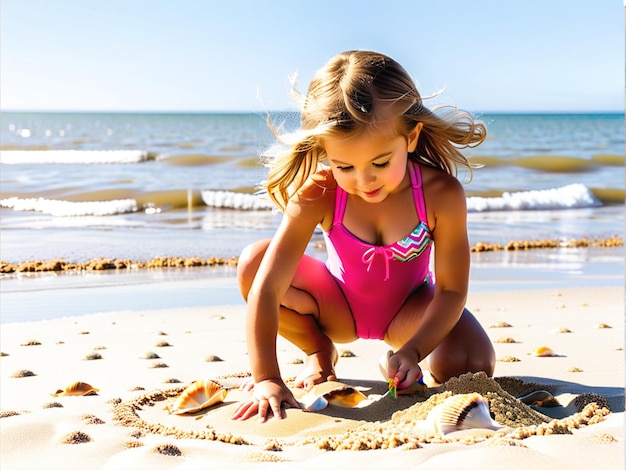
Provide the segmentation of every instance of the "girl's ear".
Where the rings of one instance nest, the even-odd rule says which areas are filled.
[[[410,154],[415,151],[420,133],[423,127],[423,123],[419,122],[414,128],[407,136],[407,149]]]

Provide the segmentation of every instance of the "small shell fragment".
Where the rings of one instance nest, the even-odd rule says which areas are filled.
[[[551,333],[557,334],[566,333],[570,333],[574,332],[570,329],[566,327],[562,327],[558,328],[551,330]]]
[[[24,369],[15,372],[10,376],[13,378],[19,378],[32,377],[37,375],[32,371]]]
[[[140,359],[160,359],[160,356],[154,352],[148,351],[139,356]]]
[[[216,355],[212,354],[208,354],[205,358],[204,361],[207,362],[222,362],[223,360],[222,358]]]
[[[102,359],[102,355],[99,353],[95,351],[92,351],[84,356],[82,359],[85,360],[97,360]]]

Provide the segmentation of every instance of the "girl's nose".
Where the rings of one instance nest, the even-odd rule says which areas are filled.
[[[364,187],[370,184],[376,179],[375,176],[371,172],[367,171],[361,171],[357,173],[357,182],[359,186]]]

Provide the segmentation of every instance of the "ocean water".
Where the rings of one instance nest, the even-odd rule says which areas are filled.
[[[38,259],[64,258],[76,262],[98,257],[150,259],[156,256],[236,256],[247,243],[261,237],[271,236],[280,218],[267,201],[254,193],[266,172],[259,162],[259,155],[275,141],[262,114],[138,114],[26,113],[5,112],[1,114],[0,153],[0,177],[1,259],[14,262]],[[467,154],[474,163],[484,164],[467,184],[468,174],[458,175],[467,185],[470,242],[505,243],[513,240],[560,239],[615,236],[623,233],[624,169],[624,116],[619,114],[498,114],[478,116],[488,125],[488,141]],[[292,127],[298,125],[295,113],[271,114],[273,119]]]
[[[255,193],[267,170],[259,164],[259,155],[275,141],[262,114],[117,114],[4,112],[0,114],[0,259],[13,263],[61,258],[78,263],[98,257],[146,261],[160,256],[183,257],[236,257],[249,242],[272,235],[281,218],[262,197]],[[468,224],[470,243],[507,243],[511,241],[624,237],[624,116],[619,114],[532,115],[496,114],[479,116],[489,126],[487,142],[467,153],[472,162],[482,164],[469,183],[467,174],[460,174],[468,197]],[[134,272],[105,272],[59,275],[4,275],[0,284],[1,322],[124,309],[144,309],[202,305],[238,298],[232,267]],[[483,289],[583,285],[623,285],[623,248],[573,248],[472,254],[471,289]],[[289,129],[297,126],[297,115],[284,113],[271,116]],[[308,251],[315,256],[324,257],[320,233],[315,233]],[[212,287],[218,277],[226,277],[226,282]]]

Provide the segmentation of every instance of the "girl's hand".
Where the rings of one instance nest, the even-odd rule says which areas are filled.
[[[255,384],[252,398],[248,401],[242,403],[232,417],[235,420],[246,420],[258,412],[259,422],[263,423],[267,421],[270,412],[278,419],[283,419],[282,408],[284,402],[288,407],[301,408],[301,405],[297,401],[290,390],[286,386],[282,380],[278,379],[268,379]]]
[[[419,358],[417,351],[408,351],[401,349],[395,353],[388,355],[388,378],[392,380],[396,385],[398,394],[402,394],[404,389],[409,389],[408,394],[414,391],[412,387],[415,383],[421,379],[423,375],[421,369],[418,364]]]

